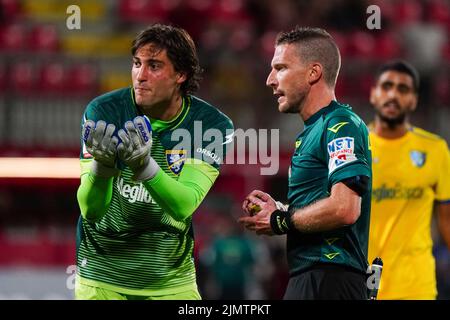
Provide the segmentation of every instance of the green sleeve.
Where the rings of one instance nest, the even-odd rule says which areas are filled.
[[[208,163],[195,159],[187,159],[178,180],[172,178],[162,170],[159,170],[155,177],[149,180],[142,182],[151,195],[154,200],[159,204],[161,208],[178,221],[182,221],[191,216],[203,200],[215,181],[219,174],[218,170]]]
[[[327,150],[325,162],[328,163],[329,177],[329,186],[330,190],[333,185],[343,180],[360,175],[368,176],[371,180],[371,156],[368,145],[369,139],[369,134],[365,125],[361,120],[350,117],[336,116],[329,120],[325,136],[326,147],[323,148]]]
[[[113,186],[113,178],[106,178],[98,177],[90,173],[90,168],[92,160],[80,160],[81,172],[81,182],[77,192],[77,197],[82,217],[89,221],[98,221],[103,217],[107,210],[111,201]]]

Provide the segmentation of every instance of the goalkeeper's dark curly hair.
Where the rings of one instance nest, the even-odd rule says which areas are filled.
[[[157,24],[153,24],[146,29],[140,32],[133,41],[131,50],[133,57],[139,48],[147,44],[151,43],[162,50],[166,50],[168,58],[173,63],[176,72],[186,73],[186,80],[181,84],[180,88],[182,95],[194,93],[199,87],[199,83],[201,79],[202,68],[200,66],[194,42],[188,33],[184,29],[169,25]]]

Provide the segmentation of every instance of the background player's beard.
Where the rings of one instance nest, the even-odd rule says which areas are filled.
[[[388,125],[389,129],[394,129],[398,126],[403,124],[406,120],[407,113],[406,112],[400,113],[397,117],[393,118],[387,117],[382,114],[377,108],[376,110],[377,116],[378,116],[380,120]]]

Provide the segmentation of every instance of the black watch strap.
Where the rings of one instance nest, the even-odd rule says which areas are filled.
[[[294,226],[291,220],[291,214],[287,211],[275,210],[271,215],[270,220],[270,224],[272,229],[275,234],[280,235],[285,234],[289,231],[294,229]]]

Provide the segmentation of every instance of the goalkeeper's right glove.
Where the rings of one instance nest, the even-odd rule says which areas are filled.
[[[115,167],[116,157],[116,148],[118,144],[118,137],[113,136],[115,129],[114,123],[106,125],[106,121],[100,120],[95,123],[91,120],[87,120],[83,125],[82,136],[84,142],[86,146],[86,150],[92,155],[94,159],[92,164],[91,171],[94,175],[101,177],[110,177],[114,176],[118,173],[118,169]]]
[[[121,142],[117,148],[119,158],[134,172],[133,179],[138,182],[150,179],[154,177],[160,168],[156,161],[151,157],[152,137],[152,130],[150,122],[145,116],[138,116],[132,120],[134,122],[127,121],[124,126],[126,130],[120,129],[118,132]]]

